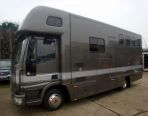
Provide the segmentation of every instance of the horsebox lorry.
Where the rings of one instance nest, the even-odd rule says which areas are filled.
[[[12,97],[15,104],[19,106],[26,105],[36,105],[43,104],[43,106],[49,110],[56,110],[63,104],[65,100],[69,100],[73,101],[96,94],[110,90],[116,88],[124,88],[129,87],[132,82],[142,78],[142,53],[141,36],[137,34],[103,23],[76,15],[63,11],[55,9],[42,6],[40,6],[31,10],[29,14],[28,14],[19,28],[14,41],[12,59],[12,75],[10,84]]]

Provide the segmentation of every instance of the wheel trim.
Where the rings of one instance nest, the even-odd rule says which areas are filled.
[[[123,88],[126,88],[127,87],[127,83],[125,82],[124,81]]]
[[[48,104],[52,107],[56,108],[60,106],[62,101],[62,99],[60,95],[58,94],[52,94],[49,98],[48,100]]]

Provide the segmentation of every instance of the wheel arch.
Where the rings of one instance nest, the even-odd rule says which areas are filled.
[[[127,82],[127,87],[130,87],[131,85],[131,81],[130,76],[126,76],[125,79]]]
[[[71,98],[70,97],[69,91],[67,87],[64,85],[59,84],[55,83],[54,84],[50,85],[52,84],[47,85],[43,90],[41,94],[41,97],[42,103],[47,92],[48,91],[51,89],[58,89],[63,93],[65,101],[70,101]]]

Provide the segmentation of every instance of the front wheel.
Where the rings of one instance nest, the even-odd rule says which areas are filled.
[[[61,91],[57,89],[52,89],[48,91],[47,92],[45,96],[43,104],[46,109],[51,110],[49,111],[55,110],[59,108],[63,105],[64,101],[64,97]]]

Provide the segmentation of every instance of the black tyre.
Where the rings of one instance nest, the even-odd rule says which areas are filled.
[[[58,89],[52,89],[48,91],[47,92],[44,99],[43,104],[44,108],[45,108],[51,111],[55,110],[59,108],[63,105],[64,101],[64,97],[62,92]]]
[[[128,87],[127,86],[128,84],[126,78],[122,83],[122,86],[119,88],[122,90]]]

